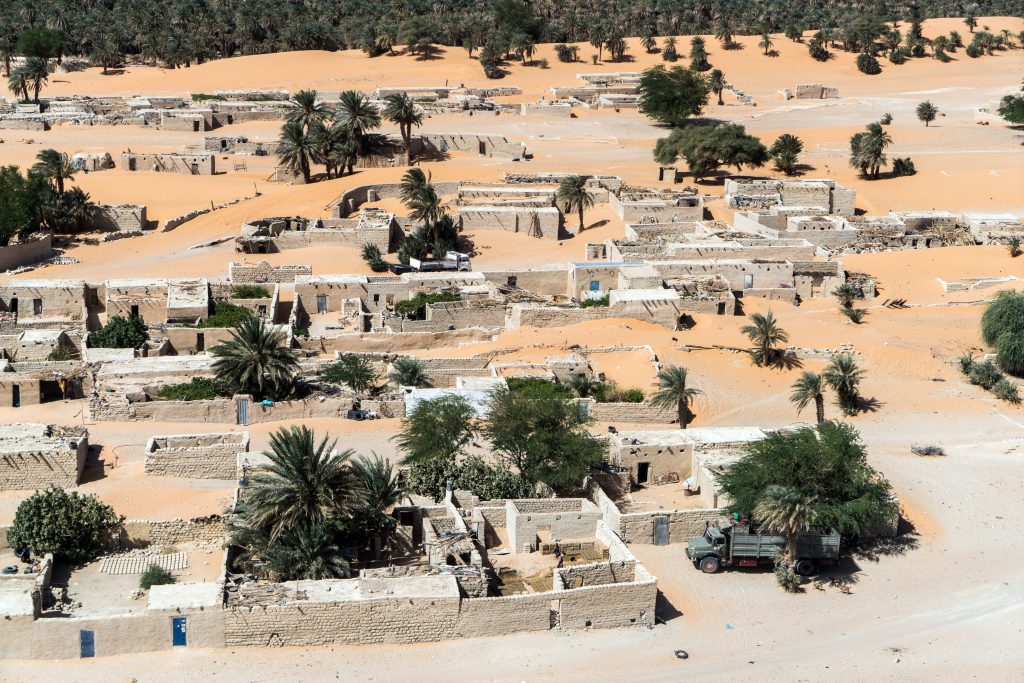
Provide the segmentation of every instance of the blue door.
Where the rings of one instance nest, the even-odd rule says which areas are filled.
[[[592,292],[596,292],[600,291],[600,281],[596,280],[592,280],[589,284],[589,290]]]
[[[174,617],[172,620],[172,645],[176,647],[181,646],[186,646],[187,642],[186,629],[186,617]]]
[[[91,658],[95,656],[95,650],[94,631],[90,630],[80,630],[80,656],[83,658]]]

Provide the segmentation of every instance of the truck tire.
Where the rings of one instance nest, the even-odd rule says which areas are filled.
[[[718,558],[713,556],[709,556],[700,560],[699,566],[702,572],[709,574],[713,574],[718,572],[720,568],[720,562]]]
[[[795,568],[796,573],[801,576],[809,576],[814,575],[817,571],[816,563],[813,560],[807,559],[797,561]]]

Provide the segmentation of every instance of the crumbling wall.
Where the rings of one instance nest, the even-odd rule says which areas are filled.
[[[627,403],[623,402],[609,403],[591,402],[589,409],[589,416],[597,422],[644,423],[659,423],[666,424],[676,422],[678,418],[675,409],[655,408],[647,402],[637,403]]]
[[[89,227],[100,230],[109,230],[121,232],[135,232],[147,229],[148,224],[146,207],[142,205],[123,204],[119,205],[99,204],[91,215]]]
[[[36,263],[51,257],[56,253],[52,247],[52,235],[47,232],[17,243],[0,246],[0,271],[5,271]]]
[[[305,265],[290,265],[272,266],[266,261],[262,261],[254,265],[246,263],[229,262],[229,280],[234,284],[293,283],[297,276],[312,276],[312,267]]]
[[[237,472],[237,453],[248,451],[248,433],[215,433],[194,435],[156,436],[149,439],[145,453],[144,471],[147,475],[215,479],[235,479]]]
[[[548,206],[538,207],[498,205],[491,206],[475,205],[467,205],[458,207],[458,217],[463,231],[492,230],[502,230],[517,233],[521,232],[533,237],[540,237],[552,239],[558,239],[563,216],[557,208]]]

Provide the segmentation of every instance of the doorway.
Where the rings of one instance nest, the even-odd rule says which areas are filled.
[[[19,408],[21,399],[20,396],[20,385],[12,385],[12,407]]]
[[[131,305],[130,310],[130,317],[134,318],[139,316],[139,306],[137,305]]]
[[[654,545],[668,545],[670,541],[669,526],[669,517],[666,515],[659,515],[654,517]]]
[[[90,658],[95,657],[95,639],[93,630],[82,629],[80,632],[80,658]]]
[[[249,425],[249,403],[248,399],[239,399],[236,404],[236,423],[243,426]]]
[[[322,314],[327,313],[327,295],[317,295],[316,303],[317,309],[317,314]]]
[[[192,163],[191,166],[191,174],[194,175],[199,175],[199,167],[197,163]]]
[[[183,647],[187,645],[187,617],[172,617],[172,647]]]
[[[744,274],[744,289],[748,289],[753,287],[753,274]]]
[[[643,485],[648,482],[649,478],[650,463],[646,462],[640,462],[637,466],[637,485]]]
[[[197,333],[196,342],[196,351],[201,352],[205,351],[205,333]]]

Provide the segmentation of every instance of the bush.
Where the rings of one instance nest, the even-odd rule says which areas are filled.
[[[1007,245],[1008,252],[1011,258],[1017,258],[1022,254],[1021,241],[1019,237],[1011,237]]]
[[[795,573],[789,565],[785,563],[778,563],[775,568],[774,572],[777,582],[786,592],[793,593],[798,593],[802,582],[801,577]]]
[[[215,101],[226,101],[225,97],[221,95],[201,93],[195,93],[190,95],[192,102]]]
[[[578,61],[578,47],[565,44],[555,44],[554,49],[557,57],[560,62],[567,63],[572,63]]]
[[[116,515],[111,507],[103,503],[94,495],[81,496],[76,492],[67,492],[54,485],[42,492],[37,492],[22,502],[18,507],[7,537],[10,547],[16,549],[30,548],[37,554],[53,553],[54,556],[75,564],[91,561],[99,555],[105,541],[124,523],[124,517]]]
[[[824,62],[828,61],[831,57],[831,56],[822,41],[812,40],[807,43],[810,56],[817,61]]]
[[[859,71],[869,75],[875,75],[881,73],[881,68],[877,59],[869,54],[861,53],[856,60],[856,64]]]
[[[588,298],[581,300],[579,304],[580,308],[599,307],[605,307],[609,306],[610,298],[610,294],[607,293],[598,298]]]
[[[995,347],[999,365],[1007,372],[1016,376],[1024,376],[1024,292],[1010,290],[999,293],[986,309],[982,317],[981,326],[982,337],[986,344]]]
[[[915,445],[911,447],[911,452],[920,456],[945,456],[944,448],[934,445]]]
[[[140,577],[139,584],[140,588],[147,590],[156,585],[166,585],[176,583],[176,580],[171,572],[161,567],[155,563],[151,563],[145,570]]]
[[[405,316],[412,320],[424,319],[425,311],[427,305],[434,303],[460,301],[459,295],[448,292],[428,293],[420,292],[408,300],[399,301],[395,305],[395,312]]]
[[[992,362],[987,361],[979,363],[974,363],[968,375],[970,382],[987,390],[991,390],[995,384],[1004,378],[1002,373]]]
[[[574,393],[567,387],[561,384],[557,384],[549,380],[537,377],[509,377],[506,381],[509,390],[516,393],[533,394],[542,393],[545,395],[552,392],[566,398],[575,398]]]
[[[891,63],[897,65],[902,65],[909,59],[909,53],[904,47],[898,47],[891,51],[888,58]]]
[[[196,326],[198,328],[232,328],[237,327],[245,320],[256,316],[250,309],[224,301],[216,302],[214,313],[206,319],[199,322]]]
[[[897,177],[912,176],[916,174],[916,168],[911,158],[907,157],[908,158],[895,158],[893,161],[893,174]]]
[[[367,242],[362,247],[362,258],[369,266],[373,272],[387,272],[388,266],[380,249],[377,245]]]
[[[211,400],[227,394],[224,387],[214,379],[202,377],[196,377],[185,383],[161,386],[156,393],[161,399],[179,401]]]
[[[984,48],[978,43],[973,42],[968,45],[965,51],[968,56],[972,58],[976,58],[981,57],[984,53]]]
[[[633,387],[625,390],[621,393],[621,402],[630,403],[642,403],[645,399],[645,393],[642,389]]]
[[[545,58],[540,58],[536,63],[539,68],[544,69],[548,69],[550,65],[548,60]]]
[[[370,361],[364,357],[353,354],[344,354],[336,361],[326,366],[320,374],[321,379],[329,383],[346,385],[354,391],[359,392],[367,391],[373,388],[377,375]]]
[[[991,390],[993,395],[1000,399],[1015,405],[1022,403],[1019,395],[1017,386],[1012,382],[1004,377],[994,384]]]
[[[483,500],[529,498],[534,497],[534,488],[528,480],[506,468],[493,466],[485,461],[478,455],[473,454],[466,457],[459,466],[455,482],[457,488],[470,491]]]
[[[47,361],[57,362],[75,360],[79,359],[80,355],[77,349],[73,347],[64,345],[59,345],[50,352],[47,357]]]
[[[862,324],[864,317],[868,316],[868,311],[865,309],[860,309],[849,306],[845,306],[840,308],[842,314],[855,324]]]
[[[961,356],[958,360],[961,372],[965,375],[969,374],[975,363],[974,354],[969,352]]]
[[[232,292],[232,297],[240,299],[248,299],[271,298],[271,293],[267,287],[261,285],[243,284],[234,286]]]
[[[139,316],[133,316],[126,318],[119,316],[113,316],[104,327],[97,331],[89,334],[87,338],[87,347],[92,348],[137,348],[149,339],[148,329],[144,320]]]

